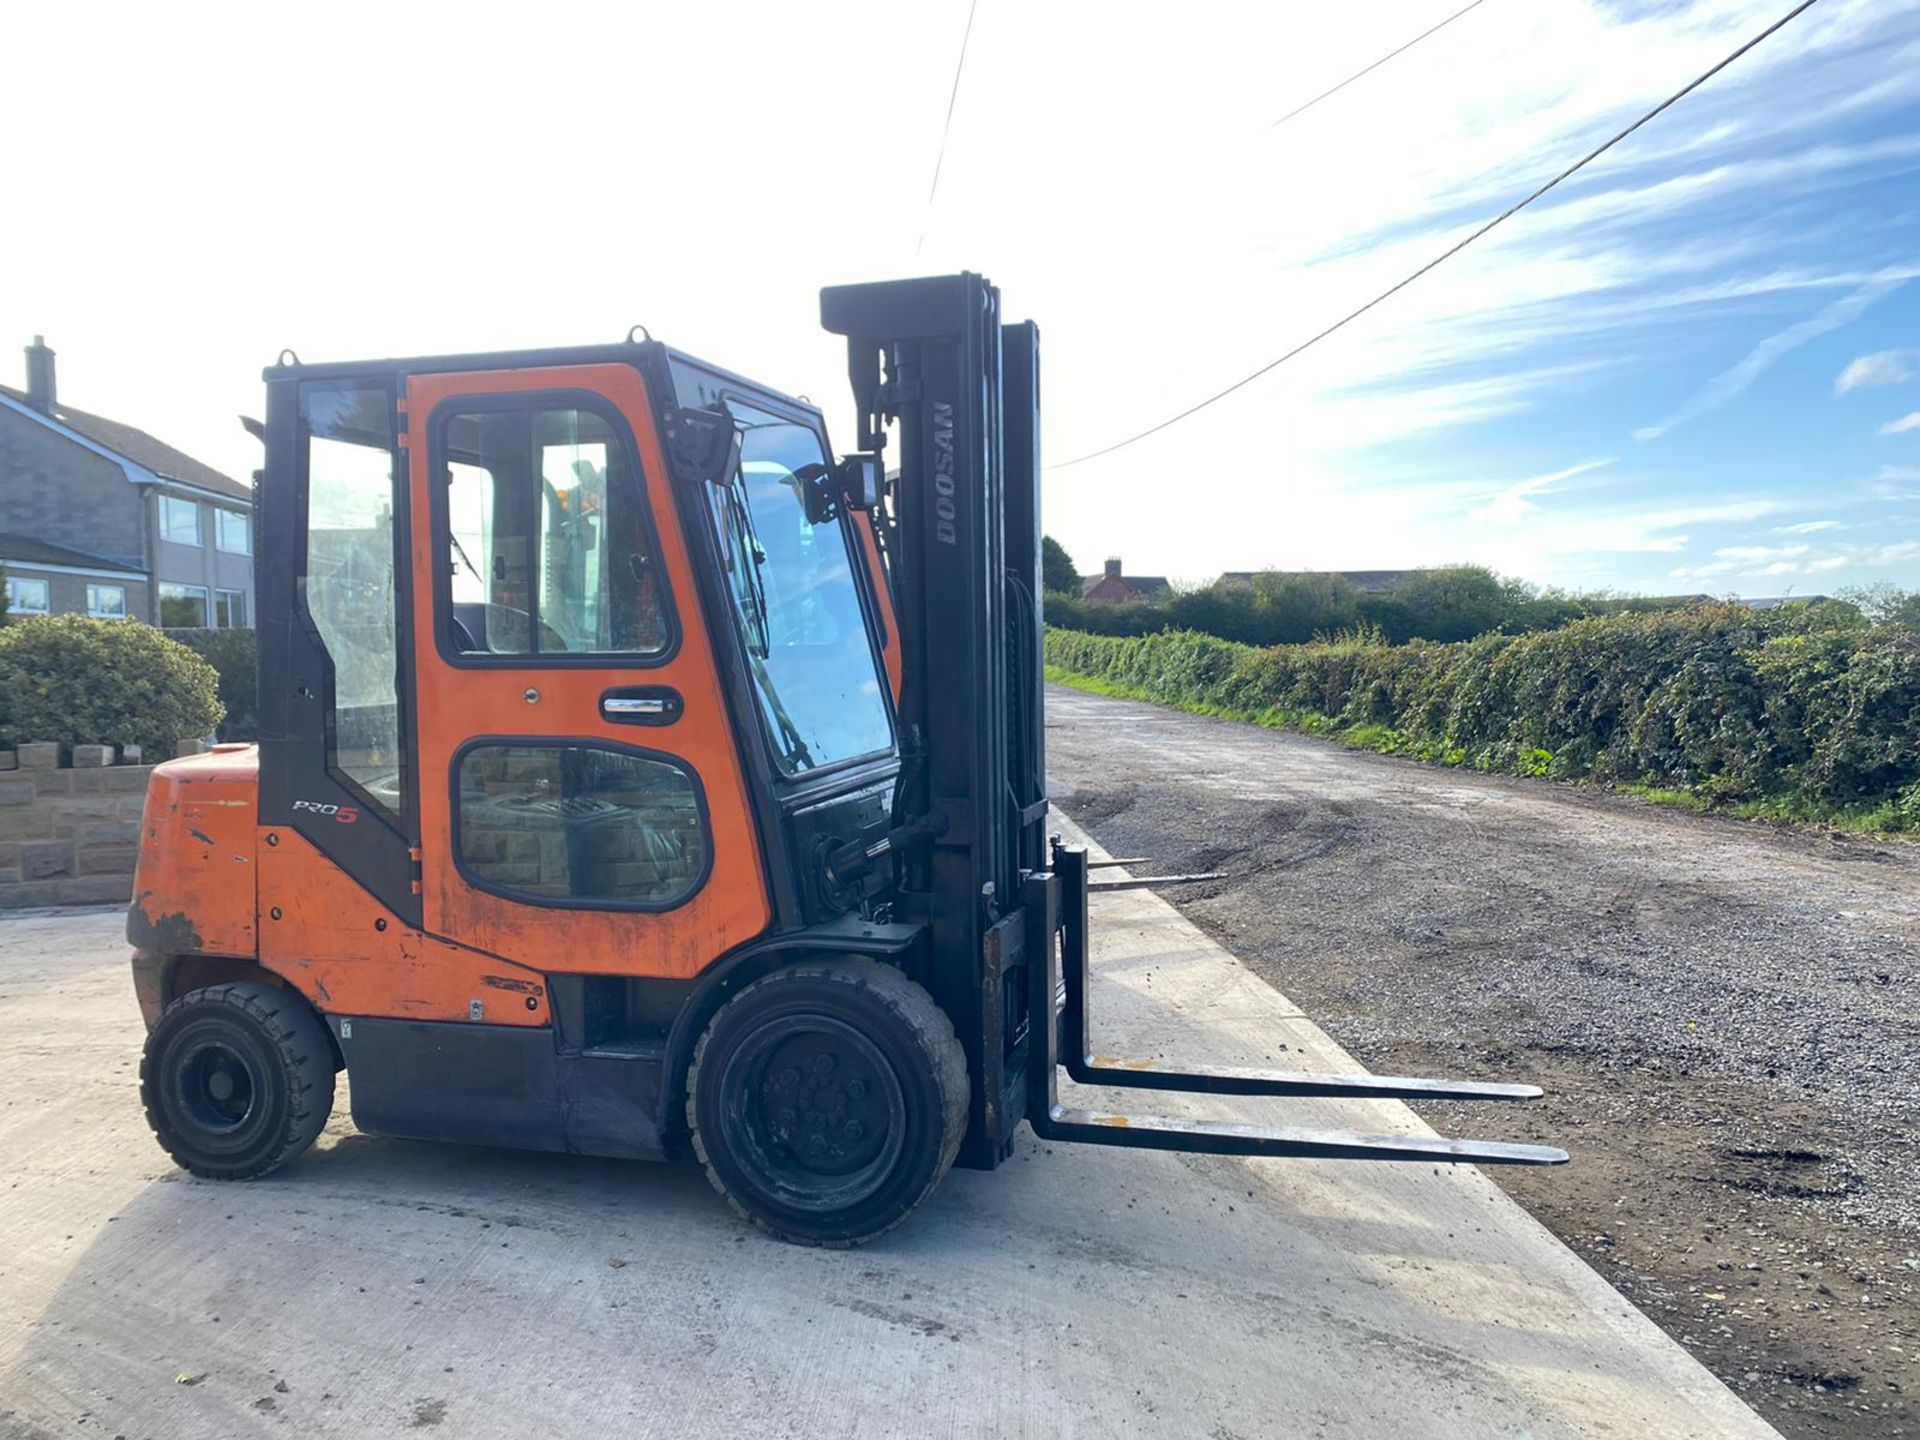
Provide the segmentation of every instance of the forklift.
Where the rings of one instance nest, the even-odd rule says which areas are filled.
[[[287,351],[266,371],[265,464],[258,477],[259,740],[156,766],[150,782],[128,931],[146,1038],[140,1092],[158,1142],[187,1171],[214,1179],[260,1178],[308,1148],[328,1120],[343,1068],[358,1129],[392,1136],[614,1157],[696,1156],[719,1193],[756,1226],[795,1243],[852,1246],[900,1224],[955,1164],[990,1170],[1009,1158],[1022,1122],[1046,1141],[1266,1157],[1555,1165],[1566,1153],[1544,1146],[1280,1128],[1112,1113],[1063,1104],[1058,1083],[1270,1098],[1527,1099],[1534,1086],[1097,1060],[1089,1038],[1089,900],[1101,882],[1085,849],[1049,836],[1043,725],[1038,329],[1001,320],[998,289],[972,273],[824,289],[822,324],[846,339],[859,445],[836,457],[817,408],[634,333],[612,346],[309,365]]]

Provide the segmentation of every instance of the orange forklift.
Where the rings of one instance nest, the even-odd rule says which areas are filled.
[[[129,933],[146,1037],[141,1094],[155,1135],[181,1166],[208,1178],[259,1178],[305,1150],[327,1121],[342,1068],[359,1129],[395,1136],[643,1159],[695,1153],[715,1186],[747,1219],[789,1241],[846,1246],[897,1225],[956,1164],[990,1170],[1008,1157],[1022,1121],[1047,1140],[1257,1156],[1549,1164],[1567,1159],[1550,1147],[1245,1126],[1097,1112],[1061,1104],[1058,1073],[1088,1085],[1279,1097],[1529,1098],[1532,1086],[1156,1065],[1092,1059],[1087,1010],[1090,893],[1139,881],[1093,881],[1087,852],[1048,836],[1043,744],[1038,330],[1001,321],[998,290],[966,274],[826,289],[822,323],[847,341],[860,444],[836,459],[817,408],[645,338],[587,348],[310,365],[285,352],[267,380],[257,553],[260,741],[158,766],[150,783]]]

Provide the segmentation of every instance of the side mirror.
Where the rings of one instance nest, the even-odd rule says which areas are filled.
[[[848,510],[871,511],[880,507],[884,484],[884,474],[881,457],[874,453],[857,452],[843,457],[836,468],[836,476],[842,502]]]
[[[794,476],[801,486],[808,520],[813,524],[824,524],[849,511],[869,511],[879,507],[883,474],[878,455],[857,452],[843,458],[832,467],[817,462],[803,466]]]
[[[697,478],[718,486],[730,485],[738,469],[741,444],[739,433],[729,412],[723,406],[713,409],[689,408],[669,410],[666,419],[666,434],[668,445],[676,462]]]

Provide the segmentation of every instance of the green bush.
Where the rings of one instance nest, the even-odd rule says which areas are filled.
[[[1793,607],[1764,613],[1723,603],[1674,611],[1590,617],[1526,636],[1489,635],[1454,643],[1382,644],[1377,634],[1260,649],[1193,632],[1163,632],[1129,639],[1050,628],[1045,648],[1048,664],[1119,692],[1167,703],[1339,733],[1367,747],[1514,774],[1596,780],[1689,792],[1706,801],[1757,804],[1780,797],[1827,812],[1883,806],[1890,829],[1920,822],[1920,632],[1902,623],[1869,624],[1852,605]]]
[[[1458,565],[1415,571],[1394,589],[1364,592],[1339,573],[1264,571],[1236,581],[1223,579],[1206,588],[1178,590],[1123,604],[1090,603],[1068,594],[1048,594],[1045,604],[1047,620],[1057,627],[1109,635],[1138,636],[1188,629],[1235,642],[1261,646],[1302,644],[1347,632],[1369,630],[1396,644],[1419,639],[1450,643],[1488,634],[1520,635],[1553,629],[1584,617],[1680,611],[1702,603],[1693,597],[1639,597],[1600,592],[1576,594],[1505,578],[1482,566]],[[1857,596],[1862,606],[1891,615],[1905,592],[1889,590],[1883,594]],[[1904,613],[1920,615],[1920,598],[1912,598]],[[1859,618],[1857,606],[1838,607]]]
[[[218,695],[226,717],[217,730],[221,741],[251,741],[257,739],[258,687],[256,632],[248,628],[174,629],[167,635],[192,649],[216,669],[218,676]]]
[[[138,744],[148,760],[171,757],[179,741],[211,735],[222,718],[216,671],[190,649],[140,622],[96,620],[76,615],[17,618],[0,631],[0,744],[58,740],[65,748],[77,744]]]

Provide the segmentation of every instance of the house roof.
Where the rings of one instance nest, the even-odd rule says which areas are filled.
[[[1168,588],[1171,582],[1165,576],[1115,575],[1103,573],[1080,577],[1082,596],[1088,595],[1102,583],[1109,580],[1117,580],[1138,594],[1145,595],[1156,594]]]
[[[1793,605],[1812,605],[1827,602],[1831,597],[1823,595],[1787,595],[1768,597],[1745,597],[1736,602],[1748,608],[1758,610],[1771,610]]]
[[[239,500],[252,502],[251,487],[220,472],[135,427],[57,403],[50,418],[79,435],[122,456],[165,480],[177,480]],[[9,386],[0,385],[0,394],[17,403],[33,415],[42,414],[28,403],[26,393]]]
[[[38,565],[112,571],[141,578],[146,573],[121,561],[22,535],[0,532],[0,561],[31,567]]]

